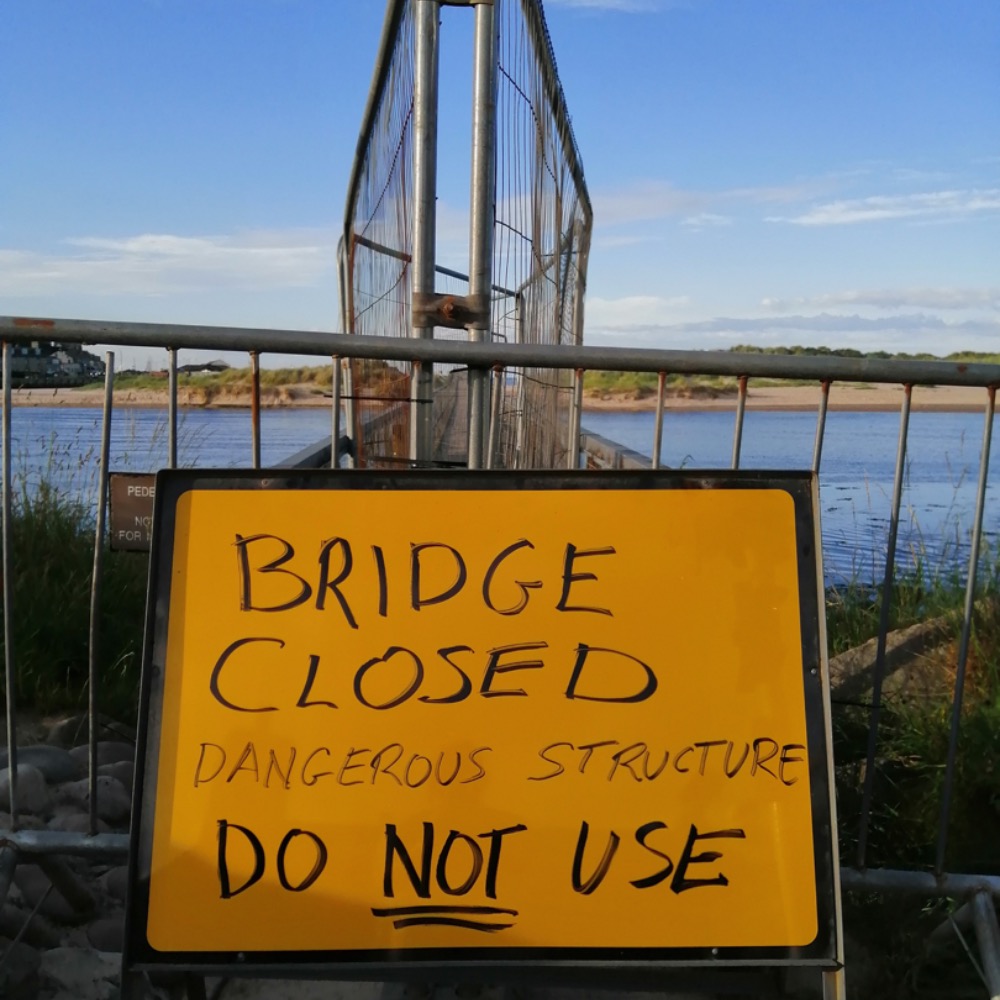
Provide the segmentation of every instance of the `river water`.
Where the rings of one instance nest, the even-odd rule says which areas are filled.
[[[834,412],[828,414],[820,477],[825,569],[828,581],[878,580],[883,572],[899,427],[898,413]],[[974,509],[983,423],[980,413],[915,413],[911,414],[898,557],[903,566],[952,567],[966,560]],[[101,429],[101,410],[66,407],[15,408],[12,418],[12,449],[16,479],[30,488],[43,477],[89,500],[94,494]],[[251,424],[248,410],[189,410],[181,412],[178,436],[179,464],[188,467],[248,467],[251,463]],[[749,469],[809,469],[816,425],[813,412],[747,411],[740,466]],[[661,462],[669,467],[724,469],[730,466],[734,425],[732,412],[668,412],[665,417]],[[167,464],[166,410],[119,407],[112,423],[111,467],[112,471],[152,471]],[[322,408],[264,409],[261,414],[261,450],[263,467],[280,462],[301,448],[330,434],[330,412]],[[652,452],[654,413],[584,412],[583,428],[648,456]],[[992,545],[1000,528],[995,485],[988,491],[985,523],[988,542]],[[997,468],[998,445],[991,452],[991,468]]]

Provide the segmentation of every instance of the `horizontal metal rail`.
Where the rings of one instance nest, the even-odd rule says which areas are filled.
[[[465,365],[482,368],[527,367],[709,375],[813,381],[878,382],[908,385],[945,385],[988,388],[1000,386],[1000,365],[979,363],[778,355],[718,351],[691,351],[561,345],[557,346],[370,337],[308,331],[193,325],[180,325],[0,316],[0,341],[23,342],[44,338],[74,343],[291,354]]]
[[[76,343],[166,348],[175,367],[177,349],[233,350],[249,354],[304,355],[323,359],[356,358],[427,363],[442,362],[502,372],[506,368],[548,368],[574,371],[578,388],[582,371],[601,370],[658,373],[662,387],[665,373],[733,376],[741,380],[741,402],[745,404],[746,378],[792,379],[816,383],[823,393],[817,399],[819,421],[813,467],[818,473],[828,392],[833,382],[889,383],[909,389],[916,385],[944,385],[983,388],[987,395],[978,507],[973,533],[958,677],[953,703],[952,738],[949,745],[935,872],[867,867],[866,843],[870,819],[866,809],[858,835],[859,847],[855,867],[841,869],[841,884],[848,890],[901,893],[927,898],[972,898],[984,893],[1000,903],[1000,876],[949,873],[944,870],[959,725],[978,564],[996,386],[1000,384],[1000,365],[956,362],[774,355],[716,351],[663,351],[643,349],[484,343],[356,336],[308,331],[13,317],[0,317],[0,342],[7,345],[44,339]],[[86,835],[17,829],[16,790],[11,788],[12,830],[0,832],[0,856],[29,860],[34,856],[126,857],[129,843],[123,834]],[[587,452],[595,456],[595,465],[652,464],[644,457],[591,437]],[[295,464],[325,464],[331,461],[331,438],[289,460]],[[884,667],[887,613],[879,623],[878,675]],[[897,460],[893,494],[898,494],[903,480],[903,462]],[[869,731],[872,745],[878,736],[878,713],[874,711]],[[895,561],[888,555],[885,580],[891,582]],[[17,760],[17,741],[10,738],[9,759]],[[900,432],[901,455],[908,435],[905,419]],[[870,745],[866,771],[872,771],[873,751]],[[887,608],[890,596],[887,582],[882,600]],[[8,698],[6,707],[13,720],[14,702]],[[662,392],[657,404],[658,419],[662,420]],[[5,401],[5,420],[9,419],[10,399]],[[657,445],[662,437],[662,426],[657,429]],[[898,500],[891,519],[898,518]]]

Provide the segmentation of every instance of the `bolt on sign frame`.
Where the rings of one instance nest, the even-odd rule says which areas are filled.
[[[816,484],[813,473],[704,472],[558,473],[170,470],[159,473],[142,698],[137,813],[133,825],[125,975],[166,968],[202,974],[311,976],[350,979],[471,977],[530,981],[569,973],[648,978],[697,969],[711,975],[805,965],[831,973],[842,964]]]

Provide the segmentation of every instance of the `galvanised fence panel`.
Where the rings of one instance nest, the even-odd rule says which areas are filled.
[[[966,869],[952,845],[967,838],[968,809],[955,813],[957,791],[982,768],[982,745],[964,744],[970,699],[981,700],[991,632],[982,630],[995,585],[995,553],[986,551],[983,526],[997,524],[989,487],[995,478],[990,462],[996,390],[1000,382],[1000,366],[986,364],[600,348],[560,345],[475,343],[281,331],[0,317],[0,340],[7,360],[12,344],[44,338],[73,343],[150,346],[165,349],[173,370],[183,349],[245,350],[252,356],[292,354],[342,358],[386,365],[411,364],[492,371],[556,369],[569,373],[577,390],[586,370],[722,375],[737,379],[724,442],[734,468],[742,464],[744,422],[755,378],[814,385],[815,442],[806,463],[823,480],[823,446],[827,439],[829,388],[842,381],[903,387],[893,447],[896,453],[891,495],[886,498],[886,534],[882,578],[867,588],[878,613],[869,692],[849,706],[864,723],[863,749],[851,763],[856,803],[851,829],[841,828],[843,887],[865,891],[968,900],[960,918],[976,929],[988,982],[997,932],[993,902],[1000,896],[1000,874]],[[954,657],[949,666],[945,735],[934,758],[920,761],[923,769],[937,776],[919,807],[932,812],[933,844],[900,849],[891,868],[883,865],[884,842],[873,855],[873,836],[882,798],[892,791],[883,756],[887,706],[884,685],[889,660],[892,607],[899,574],[896,551],[911,450],[911,409],[914,396],[937,384],[980,389],[982,431],[978,442],[974,513],[963,529],[967,538],[963,565],[951,569],[961,577],[964,595],[952,621]],[[3,421],[3,479],[4,669],[7,728],[7,759],[12,768],[0,845],[0,894],[6,894],[18,863],[40,860],[60,895],[79,903],[72,876],[58,865],[63,856],[125,858],[129,847],[126,835],[99,833],[95,819],[100,801],[96,746],[100,732],[102,678],[110,666],[101,660],[98,610],[104,597],[96,584],[92,596],[88,689],[90,793],[90,828],[77,832],[25,828],[19,803],[16,765],[21,748],[16,737],[19,652],[13,638],[19,595],[11,577],[11,523],[16,514],[12,477],[11,429],[21,415],[12,405],[10,364],[4,368]],[[563,450],[594,466],[642,463],[634,453],[617,459],[615,446],[605,440],[584,455],[578,422],[569,421]],[[93,519],[95,581],[105,549],[106,433],[102,434],[98,506]],[[109,362],[105,398],[105,422],[116,418],[113,367]],[[168,379],[170,438],[176,439],[176,376]],[[303,461],[340,463],[328,440]],[[260,401],[255,398],[247,425],[248,437],[260,438]],[[663,440],[663,406],[656,409],[652,440]]]
[[[340,250],[344,331],[354,334],[404,338],[450,338],[557,346],[582,343],[583,303],[592,220],[590,202],[541,4],[536,0],[508,0],[466,6],[397,0],[390,5],[348,191],[345,229]],[[457,438],[465,439],[472,466],[527,469],[567,465],[566,443],[573,398],[571,376],[565,369],[533,366],[468,372],[468,395],[453,384],[443,387],[432,366],[354,360],[347,394],[353,405],[357,463],[363,466],[453,462]],[[437,166],[439,45],[437,17],[476,18],[474,52],[443,52],[452,61],[472,56],[473,66],[468,274],[441,266],[437,259],[437,201],[444,195],[452,205],[463,196],[438,190]]]

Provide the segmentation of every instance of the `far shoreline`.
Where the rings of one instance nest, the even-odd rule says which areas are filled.
[[[830,411],[879,412],[898,411],[904,402],[905,392],[903,386],[843,384],[831,386],[829,401]],[[911,409],[916,412],[982,412],[989,399],[985,388],[956,386],[917,386],[912,389]],[[751,383],[747,397],[747,410],[803,412],[817,411],[821,400],[821,389],[817,386],[755,386]],[[12,404],[17,407],[56,407],[101,408],[104,402],[104,389],[20,389],[12,391]],[[638,397],[630,393],[584,395],[583,406],[584,413],[640,413],[657,411],[657,400],[655,393]],[[291,386],[263,390],[260,403],[262,409],[316,408],[330,406],[330,397],[315,391],[315,386]],[[665,411],[688,412],[732,411],[738,405],[736,392],[715,395],[679,393],[667,393],[664,404]],[[178,407],[184,409],[250,409],[251,399],[249,392],[229,392],[208,397],[200,389],[183,387],[179,392]],[[121,389],[114,396],[115,408],[167,408],[167,391],[146,389]]]

